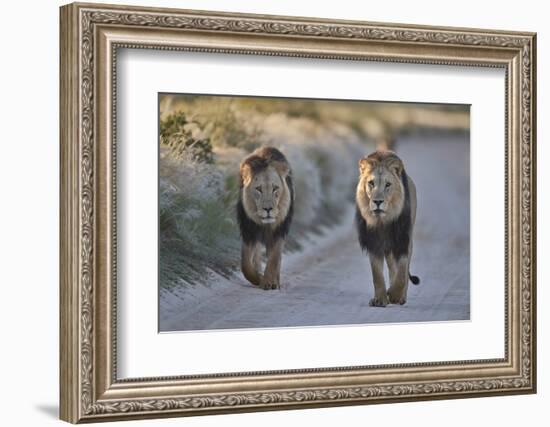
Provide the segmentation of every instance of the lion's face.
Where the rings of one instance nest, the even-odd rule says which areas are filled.
[[[369,208],[372,214],[382,218],[395,209],[395,207],[402,200],[400,192],[400,182],[394,174],[390,172],[387,168],[379,167],[366,174],[363,180],[364,190],[367,196],[369,203]]]
[[[388,222],[394,219],[401,213],[404,203],[404,188],[401,179],[401,175],[403,168],[401,161],[396,156],[386,156],[370,157],[365,158],[360,161],[360,177],[357,189],[357,202],[363,216],[369,225],[373,225],[380,223]]]
[[[288,165],[277,162],[274,162],[266,167],[256,171],[249,167],[245,164],[241,169],[241,173],[243,185],[242,192],[242,200],[244,209],[249,218],[258,224],[275,226],[281,223],[285,218],[288,213],[291,201],[290,192],[285,179],[289,171]]]
[[[258,173],[250,179],[249,183],[244,185],[243,190],[243,197],[247,202],[245,205],[245,209],[250,217],[256,222],[264,224],[273,224],[280,215],[280,207],[281,195],[284,190],[284,183],[281,177],[274,168],[270,166]]]

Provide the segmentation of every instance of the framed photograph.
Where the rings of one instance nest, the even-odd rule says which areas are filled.
[[[60,362],[61,418],[72,423],[252,411],[530,393],[536,392],[536,159],[535,130],[536,36],[530,33],[88,4],[70,4],[61,8],[60,66],[61,204]]]

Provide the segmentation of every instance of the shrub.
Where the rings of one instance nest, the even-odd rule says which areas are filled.
[[[212,146],[209,138],[202,137],[202,131],[197,123],[188,121],[185,114],[181,112],[177,112],[169,115],[168,117],[160,122],[160,141],[161,145],[169,148],[175,157],[181,157],[185,154],[189,153],[193,160],[200,162],[213,163],[213,157]]]

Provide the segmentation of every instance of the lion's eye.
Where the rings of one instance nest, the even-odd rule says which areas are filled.
[[[262,193],[262,191],[261,187],[257,187],[255,188],[257,192],[258,191],[260,193]]]
[[[391,185],[390,181],[389,183],[388,181],[385,185],[385,188],[389,188]]]
[[[279,187],[275,186],[273,188],[273,193],[276,193],[279,189]]]
[[[370,188],[373,188],[374,186],[374,180],[370,180],[369,182],[368,180],[368,184]]]

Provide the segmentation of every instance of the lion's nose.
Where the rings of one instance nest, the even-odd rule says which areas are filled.
[[[375,204],[378,209],[383,202],[383,200],[373,200],[373,201]]]
[[[268,215],[269,215],[273,208],[264,208],[264,209]]]

